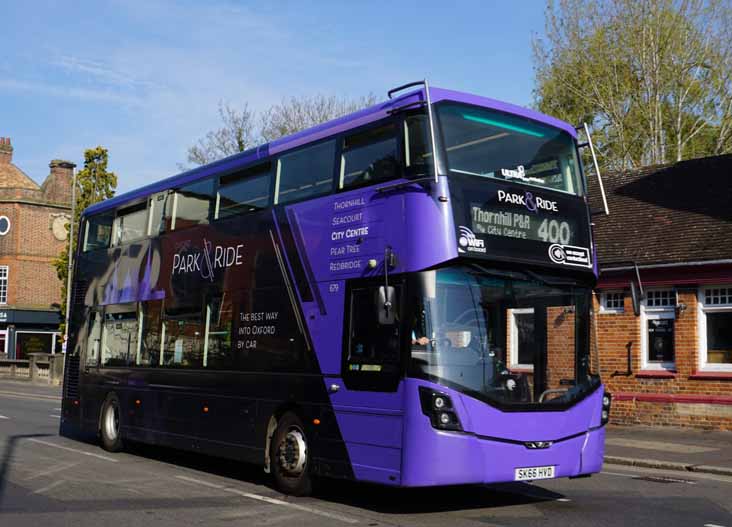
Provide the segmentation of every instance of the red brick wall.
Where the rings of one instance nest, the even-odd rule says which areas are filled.
[[[7,215],[11,222],[11,230],[7,235],[0,237],[0,265],[7,265],[9,269],[8,294],[8,306],[15,308],[39,308],[48,309],[54,303],[61,303],[61,286],[52,263],[67,242],[57,240],[51,230],[53,218],[61,214],[68,214],[69,210],[40,204],[0,202],[0,214]]]
[[[683,310],[676,309],[674,341],[676,370],[663,376],[641,368],[641,317],[634,316],[630,294],[625,295],[624,313],[599,313],[599,293],[594,300],[597,326],[592,328],[593,352],[599,351],[600,373],[610,392],[615,395],[611,415],[611,422],[618,424],[634,424],[696,427],[694,428],[732,430],[732,404],[725,404],[732,401],[732,378],[705,379],[693,378],[697,373],[700,357],[698,329],[697,287],[684,286],[677,288],[679,303],[687,307]],[[632,372],[631,376],[613,375],[614,372],[624,372],[627,368],[627,354],[626,345],[632,342]]]

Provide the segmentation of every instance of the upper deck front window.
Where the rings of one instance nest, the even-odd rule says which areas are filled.
[[[483,108],[449,102],[438,107],[449,172],[492,178],[580,195],[583,191],[574,141],[567,133],[555,128],[521,117]]]

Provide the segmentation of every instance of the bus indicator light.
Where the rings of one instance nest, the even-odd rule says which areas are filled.
[[[318,425],[320,425],[321,421],[319,419],[315,418],[314,420],[313,418],[313,424],[317,426]]]

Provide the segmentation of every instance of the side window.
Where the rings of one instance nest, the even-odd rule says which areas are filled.
[[[162,332],[162,324],[163,300],[153,301],[145,302],[141,304],[141,333],[140,350],[136,363],[139,366],[156,366],[160,364],[160,354],[163,337]]]
[[[118,211],[117,216],[114,221],[113,228],[112,245],[118,245],[144,238],[147,234],[148,215],[146,202],[141,204]]]
[[[395,296],[392,307],[396,314],[392,324],[380,324],[379,319],[378,307],[379,286],[374,286],[352,288],[350,302],[349,330],[345,371],[352,374],[358,372],[366,374],[381,373],[395,373],[399,371],[401,342],[399,312],[401,289],[398,285],[395,289]]]
[[[108,248],[110,245],[112,230],[112,226],[114,219],[114,214],[110,212],[92,216],[87,219],[84,235],[84,241],[83,248],[84,252],[99,249]]]
[[[99,359],[101,346],[101,336],[103,319],[101,311],[91,311],[89,314],[89,329],[87,341],[85,364],[88,367],[97,367],[99,363]]]
[[[277,179],[275,195],[275,204],[281,204],[326,194],[332,191],[333,183],[333,174],[336,142],[333,140],[315,145],[281,157],[277,163]]]
[[[232,316],[233,312],[231,294],[226,292],[219,296],[211,299],[208,305],[208,326],[206,356],[204,360],[204,366],[215,369],[233,369],[235,364],[232,346]]]
[[[126,366],[133,362],[137,352],[139,337],[138,312],[136,303],[108,306],[105,312],[101,341],[101,365],[109,367]]]
[[[427,116],[420,114],[407,117],[404,122],[405,146],[405,166],[411,169],[414,175],[421,173],[430,173],[432,168],[431,151],[429,140],[429,128]]]
[[[166,306],[164,317],[164,326],[165,340],[163,348],[163,366],[172,367],[199,368],[203,367],[204,334],[205,328],[201,306],[171,309]]]
[[[215,180],[211,178],[204,180],[195,182],[176,191],[174,210],[173,229],[179,229],[203,223],[208,223],[213,211],[213,207],[215,203],[214,184]]]
[[[340,188],[345,188],[371,182],[372,183],[384,180],[393,179],[398,176],[397,149],[397,142],[394,126],[385,126],[345,138],[343,146],[341,161]]]
[[[253,211],[268,207],[270,203],[270,195],[272,176],[270,163],[251,168],[221,177],[217,194],[215,218],[223,218],[237,214]]]
[[[164,232],[171,230],[172,215],[172,208],[174,199],[174,195],[166,191],[153,195],[149,200],[149,235],[156,236]]]

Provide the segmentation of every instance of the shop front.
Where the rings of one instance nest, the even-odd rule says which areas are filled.
[[[61,317],[58,311],[27,310],[4,309],[0,311],[0,354],[5,354],[6,358],[19,360],[28,359],[30,353],[48,353],[53,354],[62,350],[58,342],[58,329]]]

